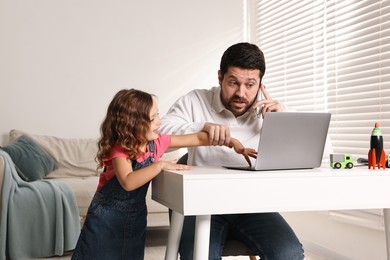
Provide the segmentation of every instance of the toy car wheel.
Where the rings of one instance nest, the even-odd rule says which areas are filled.
[[[335,163],[334,166],[334,168],[339,169],[341,168],[341,164],[339,163]]]
[[[353,163],[350,162],[346,164],[346,166],[348,169],[352,169],[353,167]]]

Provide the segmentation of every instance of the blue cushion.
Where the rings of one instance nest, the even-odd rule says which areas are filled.
[[[19,175],[22,179],[29,182],[41,179],[56,168],[55,161],[52,157],[30,138],[25,135],[21,135],[15,142],[10,144],[5,147],[2,147],[3,150],[9,154],[11,158],[15,165]]]

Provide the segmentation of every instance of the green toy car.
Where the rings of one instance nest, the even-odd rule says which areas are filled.
[[[335,169],[345,168],[350,169],[354,167],[354,165],[351,154],[330,154],[330,166]]]

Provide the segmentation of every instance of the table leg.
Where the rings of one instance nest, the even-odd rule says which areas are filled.
[[[384,209],[384,219],[385,231],[386,245],[387,255],[387,259],[390,260],[390,209]]]
[[[209,249],[210,232],[211,216],[209,215],[201,215],[196,217],[195,239],[194,250],[194,260],[201,260],[208,259]]]
[[[165,254],[165,260],[177,260],[178,256],[178,252],[180,241],[181,235],[184,219],[184,215],[181,214],[173,210],[172,211],[170,228],[169,230],[168,237],[167,246]]]

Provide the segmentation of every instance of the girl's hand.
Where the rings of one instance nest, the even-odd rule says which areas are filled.
[[[191,167],[187,165],[179,164],[175,163],[178,161],[174,160],[171,160],[173,161],[159,161],[159,163],[162,163],[162,170],[166,169],[167,170],[190,170],[191,168]]]
[[[248,163],[251,168],[252,165],[249,157],[256,158],[257,158],[257,154],[256,150],[255,150],[251,148],[246,148],[238,149],[234,148],[235,150],[238,154],[242,154],[247,162],[248,162]]]
[[[233,138],[231,138],[231,141],[228,147],[233,148],[234,148],[235,152],[236,152],[243,155],[245,159],[248,163],[251,168],[252,165],[249,157],[256,158],[257,158],[257,151],[252,148],[245,148],[237,139]]]

